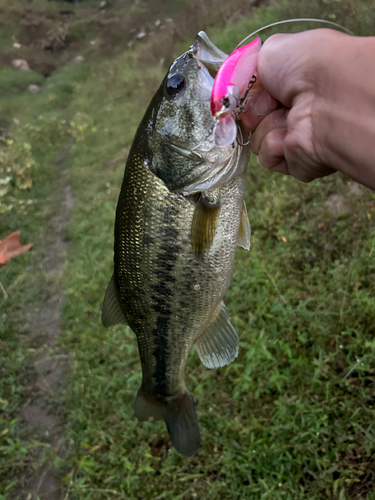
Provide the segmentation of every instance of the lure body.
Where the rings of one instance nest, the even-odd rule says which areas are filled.
[[[247,89],[250,81],[256,71],[258,55],[262,43],[259,37],[252,42],[235,50],[227,58],[221,66],[215,78],[211,98],[211,113],[216,119],[216,124],[214,132],[216,146],[221,147],[225,147],[231,144],[235,141],[237,134],[237,127],[235,117],[235,111],[238,107],[240,101]]]

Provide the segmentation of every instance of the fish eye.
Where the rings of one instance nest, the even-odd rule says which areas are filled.
[[[185,87],[185,79],[183,75],[177,73],[168,79],[166,85],[166,89],[169,95],[173,97],[182,91]]]

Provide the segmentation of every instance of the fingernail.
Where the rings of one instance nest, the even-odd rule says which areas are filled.
[[[273,110],[273,100],[272,98],[267,91],[264,90],[260,95],[255,102],[253,106],[253,113],[256,115],[262,116],[267,114]]]

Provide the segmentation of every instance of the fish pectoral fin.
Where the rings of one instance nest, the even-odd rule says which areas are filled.
[[[144,392],[141,388],[138,392],[135,404],[135,416],[140,420],[146,420],[152,417],[155,419],[164,419],[173,445],[179,453],[185,456],[190,456],[198,452],[200,445],[200,435],[198,422],[195,410],[195,405],[194,400],[190,392],[186,390],[185,394],[180,394],[163,402],[159,402]]]
[[[102,312],[102,323],[104,327],[112,326],[118,324],[122,324],[127,325],[126,319],[121,309],[117,296],[114,280],[114,276],[112,276],[106,291],[103,303]]]
[[[192,247],[195,255],[198,257],[209,249],[212,245],[216,229],[220,208],[220,201],[217,195],[202,193],[199,199],[195,209],[192,222],[191,237]]]
[[[247,250],[251,249],[250,248],[250,244],[251,228],[250,223],[247,212],[245,201],[243,199],[243,203],[240,215],[240,224],[238,233],[237,238],[237,245],[238,245]]]
[[[230,321],[230,317],[227,312],[225,304],[221,302],[218,313],[215,319],[200,337],[196,341],[196,347],[198,355],[203,364],[208,368],[215,368],[222,367],[232,362],[238,356],[238,343],[239,341],[237,333]]]

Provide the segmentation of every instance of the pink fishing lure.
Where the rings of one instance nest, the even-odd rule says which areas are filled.
[[[235,141],[237,134],[237,126],[235,116],[235,111],[238,107],[240,100],[243,96],[253,75],[256,71],[258,55],[262,43],[259,37],[252,42],[237,49],[229,55],[221,66],[215,78],[211,96],[211,111],[216,120],[214,131],[215,141],[216,146],[221,147],[225,147],[231,144]]]

